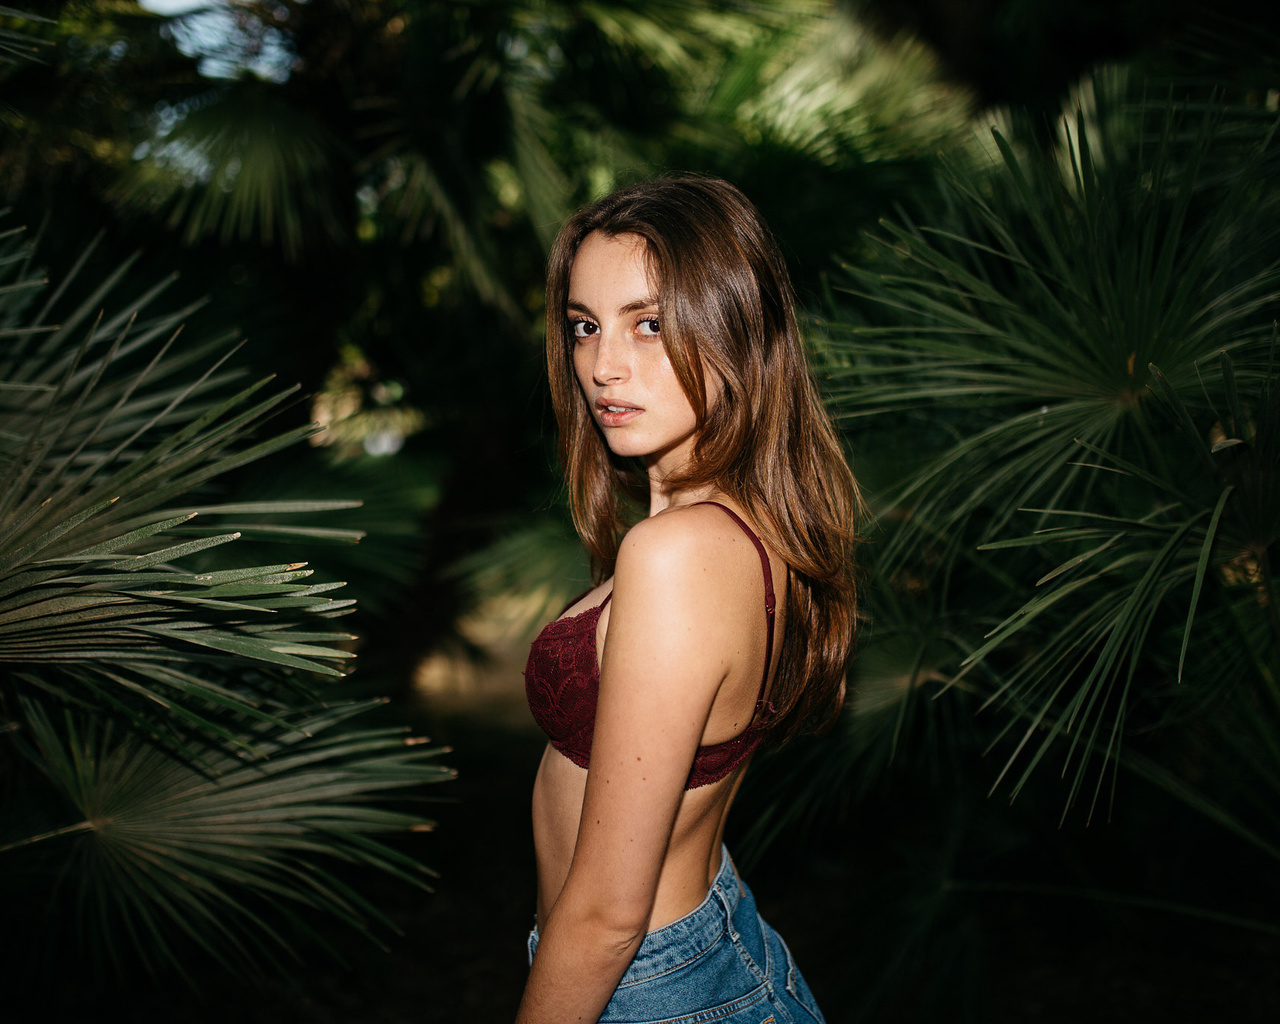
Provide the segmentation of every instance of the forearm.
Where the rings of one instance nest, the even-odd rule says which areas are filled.
[[[538,945],[517,1017],[517,1024],[595,1024],[643,940],[643,929],[622,929],[597,922],[571,922],[567,914],[553,915],[540,932]]]

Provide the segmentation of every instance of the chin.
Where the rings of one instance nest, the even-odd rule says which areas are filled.
[[[648,446],[633,444],[621,443],[608,445],[610,451],[615,455],[622,458],[644,458],[655,453],[654,449]]]

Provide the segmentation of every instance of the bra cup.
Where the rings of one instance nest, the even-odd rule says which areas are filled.
[[[553,747],[581,768],[588,768],[598,699],[600,669],[597,648],[597,630],[602,613],[612,596],[612,590],[600,603],[576,615],[550,621],[532,643],[524,674],[529,710]],[[730,516],[752,541],[760,557],[765,584],[767,634],[764,667],[753,718],[740,734],[717,744],[699,746],[685,789],[696,788],[723,780],[750,757],[762,741],[773,711],[765,696],[772,661],[776,607],[771,565],[764,544],[743,520],[727,506],[711,501],[698,503],[717,506]],[[566,609],[581,600],[585,593],[571,601]]]

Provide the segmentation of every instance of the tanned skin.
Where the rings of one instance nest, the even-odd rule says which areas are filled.
[[[752,719],[764,668],[766,639],[765,594],[759,556],[750,540],[722,509],[697,502],[720,501],[752,525],[752,514],[712,488],[673,489],[664,482],[688,465],[696,438],[696,417],[663,349],[657,289],[648,274],[643,241],[636,236],[591,234],[581,244],[572,268],[568,311],[575,339],[574,365],[586,401],[614,453],[644,458],[650,481],[650,516],[629,530],[620,547],[614,575],[565,612],[575,616],[613,596],[600,617],[596,638],[600,685],[589,771],[580,768],[548,744],[535,783],[532,811],[538,870],[539,943],[516,1024],[560,1024],[597,1021],[647,932],[681,918],[701,904],[719,869],[725,821],[747,765],[714,784],[684,789],[698,748],[738,736]],[[786,565],[770,550],[775,594],[786,594]],[[774,671],[785,625],[785,607],[779,607],[775,628]],[[719,396],[711,381],[709,401]]]

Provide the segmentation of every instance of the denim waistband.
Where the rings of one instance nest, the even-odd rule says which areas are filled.
[[[699,906],[681,918],[646,934],[636,954],[620,982],[619,987],[648,980],[695,959],[702,953],[710,949],[730,930],[732,919],[742,899],[743,890],[727,848],[722,843],[720,868],[705,898]]]
[[[630,965],[620,981],[619,988],[649,980],[696,959],[704,952],[711,949],[733,926],[733,918],[744,898],[745,891],[726,847],[722,843],[720,868],[705,898],[696,908],[677,920],[647,933]],[[532,959],[538,940],[536,926],[529,938],[529,952]]]

